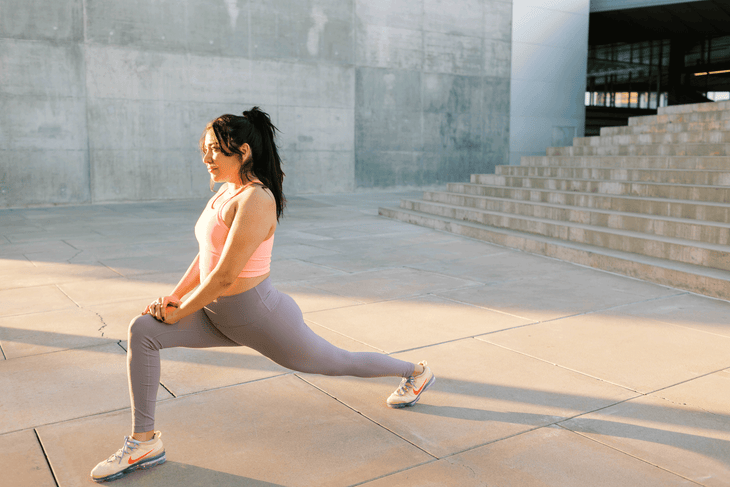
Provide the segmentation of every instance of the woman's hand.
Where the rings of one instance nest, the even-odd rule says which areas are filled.
[[[149,314],[158,320],[170,324],[174,323],[178,320],[171,321],[165,318],[173,318],[170,316],[172,311],[176,311],[182,302],[178,297],[174,295],[161,297],[154,301],[149,305],[146,308],[142,314]]]
[[[166,309],[165,315],[163,317],[162,321],[167,324],[174,324],[181,319],[177,317],[180,312],[177,305],[170,304]]]

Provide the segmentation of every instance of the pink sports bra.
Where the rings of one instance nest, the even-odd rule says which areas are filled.
[[[210,205],[206,206],[195,226],[195,235],[199,245],[199,265],[201,282],[212,272],[220,259],[229,230],[222,217],[222,211],[226,204],[239,194],[247,187],[254,183],[260,183],[260,181],[254,181],[247,184],[227,200],[221,204],[217,210],[212,207],[223,193],[219,194]],[[274,238],[274,234],[268,239],[262,242],[245,265],[238,277],[256,277],[264,275],[270,271],[270,264]]]

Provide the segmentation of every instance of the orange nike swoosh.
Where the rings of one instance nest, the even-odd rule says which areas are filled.
[[[428,382],[429,381],[425,381],[422,385],[418,390],[414,390],[415,395],[421,394],[420,393],[421,391]]]
[[[140,460],[154,451],[155,450],[150,450],[150,451],[140,457],[136,458],[138,459],[133,459],[130,454],[130,457],[128,461],[128,465],[129,463],[130,465]]]

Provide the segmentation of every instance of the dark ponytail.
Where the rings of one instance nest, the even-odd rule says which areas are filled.
[[[276,201],[277,213],[277,221],[282,215],[287,202],[282,189],[284,174],[281,168],[281,161],[275,142],[275,137],[277,129],[272,123],[268,114],[262,111],[258,107],[254,107],[249,110],[243,112],[243,116],[238,116],[227,114],[219,117],[207,125],[201,140],[201,149],[204,143],[205,134],[208,130],[212,130],[224,154],[228,156],[235,154],[242,155],[241,146],[246,143],[250,146],[252,154],[251,159],[241,166],[240,176],[243,183],[246,173],[252,173],[271,191]]]

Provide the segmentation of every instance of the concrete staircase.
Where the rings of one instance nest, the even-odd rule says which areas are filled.
[[[659,108],[658,115],[630,118],[628,126],[603,128],[599,137],[575,138],[573,147],[549,147],[545,157],[523,157],[520,166],[498,166],[494,175],[474,174],[469,183],[448,183],[446,191],[425,191],[422,200],[402,200],[400,208],[379,208],[380,215],[428,227],[447,231],[518,249],[606,270],[730,301],[730,101]]]

